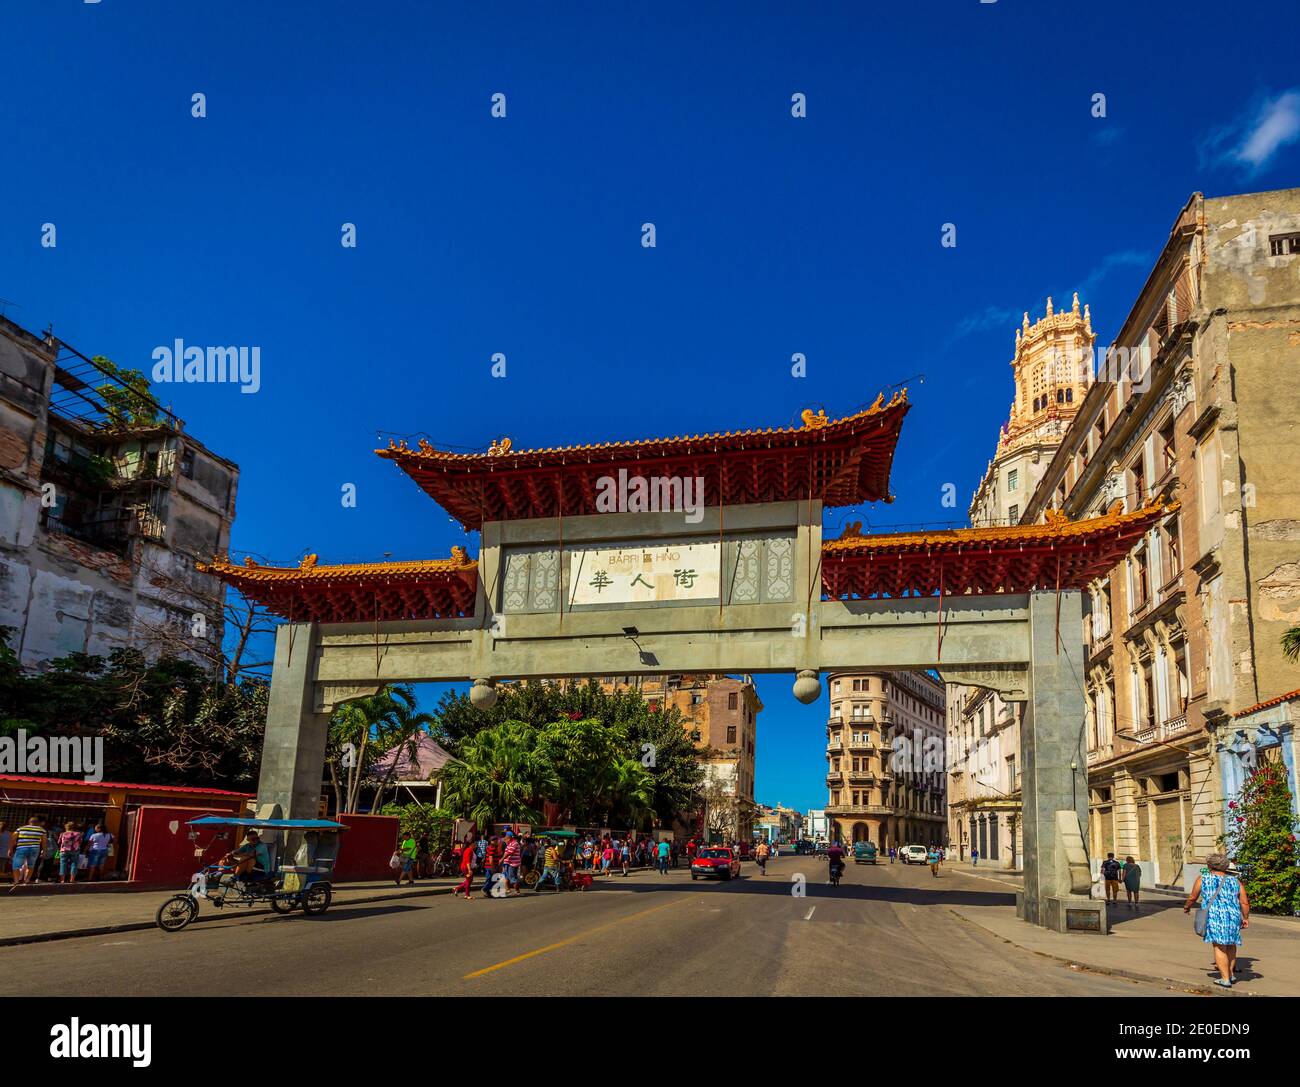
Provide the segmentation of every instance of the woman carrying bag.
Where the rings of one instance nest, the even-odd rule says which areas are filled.
[[[1226,988],[1232,988],[1238,946],[1242,943],[1242,929],[1248,927],[1249,905],[1245,890],[1238,878],[1228,873],[1228,858],[1223,853],[1213,853],[1206,858],[1207,872],[1197,878],[1184,905],[1184,913],[1190,912],[1194,902],[1201,902],[1194,919],[1194,930],[1204,941],[1213,945],[1214,963],[1221,976],[1214,984]]]

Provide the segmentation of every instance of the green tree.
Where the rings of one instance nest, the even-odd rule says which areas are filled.
[[[633,789],[625,792],[626,805],[615,804],[605,812],[638,827],[652,815],[665,825],[676,816],[697,810],[702,774],[695,745],[700,737],[675,707],[652,711],[637,691],[623,688],[608,692],[592,681],[580,684],[524,683],[501,685],[496,705],[485,711],[474,708],[465,694],[445,694],[436,711],[439,724],[437,733],[453,753],[460,753],[467,738],[511,720],[526,722],[539,731],[555,723],[567,721],[595,722],[617,733],[616,742],[621,759],[635,761],[648,774],[650,794],[644,799]],[[574,811],[583,810],[582,804],[569,805]],[[547,797],[565,804],[559,797]]]
[[[95,356],[91,361],[113,379],[96,387],[104,402],[108,425],[115,428],[156,425],[159,420],[160,406],[151,393],[149,379],[142,371],[119,367],[111,360],[103,356]]]
[[[337,707],[331,717],[326,753],[326,769],[334,791],[337,811],[350,813],[358,810],[364,789],[373,782],[371,771],[376,759],[389,752],[404,747],[413,756],[418,743],[420,734],[437,721],[432,715],[418,711],[414,689],[408,685],[388,685],[374,695],[348,701]],[[389,782],[380,782],[377,803],[382,800],[382,791]]]
[[[1243,881],[1252,909],[1267,913],[1290,915],[1300,910],[1300,870],[1296,864],[1296,835],[1298,825],[1284,764],[1265,763],[1250,774],[1236,798],[1229,803],[1229,830],[1221,840],[1243,872]]]
[[[638,826],[653,816],[653,781],[650,772],[627,753],[629,745],[626,730],[622,725],[607,726],[594,719],[562,719],[548,725],[537,733],[537,753],[554,769],[558,786],[547,798],[558,804],[571,822],[588,825],[609,821]]]
[[[1300,659],[1300,626],[1293,626],[1284,632],[1281,641],[1282,650],[1286,658],[1294,662]]]
[[[555,768],[537,749],[537,730],[525,722],[507,721],[479,731],[461,740],[459,758],[446,766],[442,777],[444,806],[483,827],[499,822],[540,822],[540,801],[560,791],[560,780]]]
[[[103,736],[105,743],[104,779],[166,784],[185,783],[227,788],[249,786],[257,777],[268,696],[267,684],[261,681],[223,682],[192,662],[165,655],[150,663],[137,649],[115,649],[106,657],[76,653],[51,661],[44,672],[25,671],[7,644],[0,653],[0,732],[26,731],[61,736]]]
[[[449,847],[456,817],[450,810],[429,805],[412,803],[402,805],[389,803],[380,809],[379,814],[398,817],[401,834],[413,836],[418,841],[421,836],[428,836],[432,851]]]

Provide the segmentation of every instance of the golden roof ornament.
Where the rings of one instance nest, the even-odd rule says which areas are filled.
[[[311,569],[316,566],[318,560],[318,556],[315,552],[307,555],[300,561],[299,568],[305,570]]]
[[[1069,517],[1060,509],[1047,509],[1044,515],[1044,523],[1049,526],[1057,527],[1071,523]]]
[[[812,429],[820,429],[826,426],[829,422],[824,409],[820,409],[815,413],[810,409],[806,408],[801,413],[801,419],[804,427]]]
[[[466,549],[462,546],[458,545],[453,545],[451,549],[451,559],[459,565],[465,565],[469,561]]]
[[[509,454],[512,445],[510,437],[503,437],[498,440],[494,438],[488,450],[488,455],[495,456]]]
[[[1053,316],[1053,304],[1051,296],[1048,296],[1046,303],[1046,317],[1049,318]]]
[[[1073,294],[1072,313],[1078,315],[1080,310],[1080,306],[1078,293],[1076,290]]]

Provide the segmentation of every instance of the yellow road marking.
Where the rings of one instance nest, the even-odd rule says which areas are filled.
[[[671,907],[689,899],[684,897],[671,902],[644,910],[637,913],[584,930],[582,933],[522,954],[464,975],[462,981],[481,976],[576,942],[581,939],[624,923]]]

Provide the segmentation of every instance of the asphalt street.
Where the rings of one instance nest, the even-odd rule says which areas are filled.
[[[532,894],[516,899],[466,901],[449,895],[358,905],[337,904],[319,918],[274,915],[266,908],[236,913],[171,934],[153,930],[0,948],[0,995],[532,995],[670,995],[1075,996],[1159,995],[1167,991],[1158,985],[1080,971],[1008,944],[952,913],[948,906],[1013,902],[1009,890],[948,868],[936,880],[926,866],[850,865],[839,888],[828,887],[825,860],[790,856],[771,861],[765,878],[748,862],[740,879],[727,882],[692,881],[686,869],[603,879],[589,892]]]

